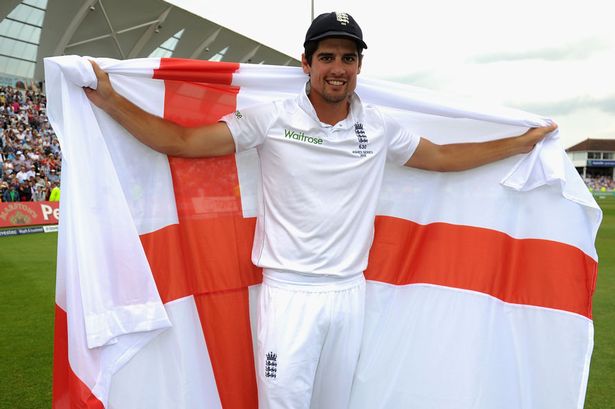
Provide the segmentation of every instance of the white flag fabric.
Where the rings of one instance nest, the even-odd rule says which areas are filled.
[[[249,260],[256,214],[259,162],[255,151],[211,159],[171,158],[147,148],[87,100],[81,88],[97,84],[87,58],[66,56],[45,59],[48,113],[63,150],[62,197],[58,256],[53,404],[55,408],[257,408],[251,325],[255,314],[251,307],[260,289],[261,273]],[[367,271],[366,321],[360,359],[353,386],[351,408],[583,408],[593,341],[591,302],[598,268],[594,241],[601,218],[600,210],[561,147],[557,130],[528,153],[464,172],[438,173],[393,166],[387,167],[375,222],[376,230]],[[307,79],[299,68],[172,59],[142,59],[122,61],[98,59],[119,92],[149,112],[190,127],[215,122],[225,114],[254,104],[297,95]],[[380,106],[412,131],[438,143],[491,140],[518,134],[549,120],[523,112],[478,104],[403,85],[360,77],[357,92],[365,103]]]

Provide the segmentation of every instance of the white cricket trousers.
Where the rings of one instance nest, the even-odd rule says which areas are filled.
[[[258,303],[255,360],[257,377],[259,409],[344,409],[348,407],[351,389],[360,349],[364,318],[365,282],[363,274],[341,279],[300,276],[296,274],[265,270]]]

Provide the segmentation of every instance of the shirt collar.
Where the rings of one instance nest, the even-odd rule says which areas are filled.
[[[349,128],[354,127],[354,124],[358,122],[362,122],[363,114],[363,105],[358,95],[354,91],[350,98],[350,109],[347,117],[335,125],[344,128]],[[299,93],[298,102],[299,107],[312,119],[323,126],[328,127],[333,126],[321,122],[318,117],[312,104],[307,95],[307,91],[309,86],[309,80],[305,86],[303,91]]]

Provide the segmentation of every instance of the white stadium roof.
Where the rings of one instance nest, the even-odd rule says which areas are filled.
[[[1,0],[0,5],[0,75],[19,77],[39,81],[44,77],[42,60],[48,56],[73,54],[121,59],[144,57],[172,57],[222,61],[261,63],[280,65],[298,65],[300,61],[217,24],[161,0]]]

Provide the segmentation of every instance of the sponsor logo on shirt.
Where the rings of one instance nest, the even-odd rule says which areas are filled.
[[[288,139],[295,140],[299,142],[312,144],[319,145],[323,144],[323,139],[306,135],[302,132],[299,133],[295,131],[284,129],[284,137]]]
[[[357,139],[358,143],[358,149],[351,152],[360,157],[366,157],[369,155],[373,154],[373,151],[369,150],[369,141],[364,129],[363,124],[357,122],[354,126]]]

